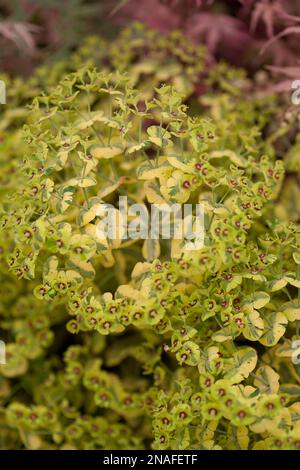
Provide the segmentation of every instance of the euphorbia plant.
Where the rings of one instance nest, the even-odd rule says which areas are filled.
[[[118,449],[154,447],[160,449],[296,449],[300,447],[298,366],[291,361],[293,341],[299,338],[297,323],[300,318],[299,224],[289,221],[289,209],[280,195],[284,181],[284,161],[278,158],[271,138],[265,141],[262,137],[270,117],[277,109],[273,99],[244,101],[242,94],[245,79],[242,75],[236,83],[224,65],[219,66],[224,72],[222,78],[210,74],[211,85],[219,90],[215,95],[208,93],[188,108],[185,95],[173,86],[156,83],[145,92],[130,74],[102,71],[86,66],[64,76],[56,87],[34,99],[24,132],[25,142],[22,146],[22,162],[10,181],[14,188],[2,197],[1,230],[2,270],[6,277],[6,301],[1,312],[1,328],[7,331],[7,364],[2,366],[1,396],[6,409],[1,419],[7,447],[50,448]],[[184,250],[183,240],[127,240],[106,238],[97,228],[107,205],[112,203],[117,214],[119,195],[126,195],[130,201],[150,204],[201,203],[205,209],[205,245],[197,251]],[[18,278],[18,293],[14,292],[13,275]],[[8,314],[10,301],[15,299],[12,313]]]

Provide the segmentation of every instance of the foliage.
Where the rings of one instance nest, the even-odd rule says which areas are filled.
[[[264,65],[277,66],[286,74],[298,63],[298,44],[300,13],[299,4],[292,0],[240,0],[234,1],[212,0],[145,0],[141,3],[137,0],[118,1],[118,7],[115,8],[113,18],[118,22],[133,20],[139,20],[150,27],[164,32],[179,29],[188,37],[198,44],[203,43],[207,46],[211,59],[214,60],[222,58],[237,66],[245,66],[251,73]],[[281,83],[277,90],[290,89],[290,84]],[[295,71],[293,76],[297,79],[298,75]],[[277,75],[277,70],[273,70]]]
[[[109,44],[92,37],[70,60],[40,69],[29,82],[15,80],[7,87],[12,105],[4,113],[1,122],[3,136],[1,202],[0,262],[1,290],[0,316],[1,336],[7,343],[7,364],[0,366],[1,433],[4,448],[53,449],[57,448],[96,449],[298,449],[300,445],[299,406],[299,366],[292,363],[292,341],[299,338],[298,323],[300,319],[299,218],[297,174],[299,170],[298,141],[291,145],[290,133],[297,129],[297,116],[292,114],[282,121],[279,98],[259,96],[242,70],[235,70],[221,62],[206,72],[206,54],[174,33],[167,37],[135,27]],[[108,202],[119,212],[118,195],[127,195],[130,202],[204,203],[205,209],[205,247],[194,252],[183,250],[181,241],[159,240],[159,244],[137,240],[108,239],[95,229]],[[204,88],[195,94],[195,81],[200,79]],[[23,108],[33,98],[30,109]]]
[[[96,31],[101,34],[106,31],[108,35],[116,29],[107,21],[100,21],[106,14],[110,2],[105,0],[100,2],[96,0],[65,0],[61,2],[57,0],[0,0],[0,63],[1,69],[13,74],[24,76],[30,74],[35,66],[43,62],[67,56],[73,49],[79,45],[83,37]],[[106,27],[107,22],[111,31]]]
[[[36,65],[51,60],[67,56],[82,43],[83,38],[94,33],[103,34],[108,38],[114,38],[120,25],[138,21],[160,32],[167,32],[179,30],[196,44],[203,44],[207,47],[210,64],[222,59],[238,67],[244,67],[252,74],[265,65],[271,72],[266,88],[270,91],[290,90],[290,81],[281,80],[274,90],[273,84],[280,76],[298,79],[298,44],[300,12],[298,3],[292,0],[164,0],[103,0],[99,2],[92,0],[66,0],[62,2],[55,0],[47,0],[42,2],[35,0],[0,0],[0,43],[1,47],[0,60],[1,69],[13,74],[28,75]]]

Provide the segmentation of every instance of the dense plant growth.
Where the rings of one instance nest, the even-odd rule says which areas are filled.
[[[299,169],[297,108],[285,113],[285,99],[268,96],[261,92],[259,77],[250,82],[245,73],[220,62],[206,70],[207,54],[175,32],[166,37],[138,26],[124,32],[111,43],[92,37],[70,60],[40,69],[27,83],[17,79],[8,83],[9,103],[1,118],[1,149],[0,316],[1,338],[7,342],[7,364],[0,366],[0,421],[2,444],[5,448],[145,449],[300,449],[300,369],[292,360],[292,341],[299,339],[300,293]],[[110,202],[119,215],[118,196],[126,195],[131,203],[203,203],[205,208],[205,245],[200,251],[186,251],[181,240],[110,240],[95,229]]]

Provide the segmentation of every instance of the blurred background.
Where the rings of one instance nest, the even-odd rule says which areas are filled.
[[[262,67],[267,68],[279,81],[279,88],[285,88],[285,78],[289,80],[300,77],[299,52],[300,18],[300,2],[293,0],[113,0],[0,0],[0,71],[15,75],[28,76],[36,66],[66,56],[80,45],[86,36],[100,34],[112,39],[119,29],[135,21],[139,21],[156,30],[163,32],[178,29],[195,42],[205,44],[211,61],[223,59],[230,63],[247,69],[250,75]]]

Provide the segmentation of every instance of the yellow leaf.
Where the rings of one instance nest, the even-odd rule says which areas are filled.
[[[66,182],[66,186],[76,186],[84,188],[93,186],[97,184],[97,180],[93,177],[76,177],[78,178],[73,178],[69,180]]]
[[[80,227],[82,227],[86,225],[90,222],[94,220],[97,216],[101,215],[102,211],[103,209],[104,211],[104,204],[98,203],[97,203],[88,208],[84,208],[80,213],[78,219]]]
[[[168,172],[172,171],[172,167],[170,167],[165,157],[160,157],[158,161],[158,165],[157,167],[150,161],[143,162],[137,169],[137,175],[139,179],[147,180],[151,180],[156,178],[160,178],[161,176],[167,172]]]
[[[69,263],[71,267],[73,267],[78,268],[79,272],[84,276],[82,277],[93,278],[95,275],[95,270],[91,262],[89,261],[83,261],[77,257],[73,256],[69,258]]]
[[[130,177],[122,176],[119,180],[114,183],[110,184],[99,191],[98,196],[98,197],[103,198],[111,194],[117,189],[121,186],[135,181],[135,180],[128,178]]]
[[[282,312],[271,312],[273,313],[268,313],[263,316],[264,320],[265,318],[264,325],[264,331],[263,336],[258,341],[265,346],[273,346],[278,343],[279,339],[284,335],[286,328],[287,324],[287,320],[285,316]]]
[[[26,438],[24,435],[24,441],[23,441],[26,447],[31,450],[35,450],[40,449],[42,445],[42,441],[40,437],[36,434],[32,433],[26,433]]]
[[[103,235],[102,237],[100,230],[97,230],[97,226],[94,224],[89,224],[85,226],[85,230],[88,235],[97,243],[97,252],[108,249],[108,243],[106,237]]]
[[[245,326],[243,330],[243,334],[246,339],[253,341],[255,341],[262,336],[264,328],[264,323],[262,319],[259,314],[259,312],[253,309],[253,310],[249,312],[244,312],[246,313],[244,318],[245,320]]]
[[[227,370],[223,378],[229,380],[232,384],[239,383],[243,380],[249,376],[249,375],[254,369],[257,363],[257,354],[256,350],[250,347],[246,346],[247,347],[240,347],[233,355],[232,360],[230,360],[227,366]]]
[[[239,445],[242,450],[247,450],[249,445],[249,441],[250,441],[248,433],[248,428],[245,426],[241,426],[237,428],[236,427],[237,438]]]
[[[158,204],[162,205],[167,203],[166,202],[160,193],[159,185],[156,183],[148,181],[146,181],[144,187],[148,202],[152,204]]]
[[[292,301],[291,301],[284,304],[281,308],[282,311],[288,320],[292,322],[296,320],[300,320],[300,304],[298,300],[297,299]]]
[[[151,263],[143,262],[138,262],[135,266],[133,270],[131,275],[132,279],[137,278],[146,273],[150,271],[151,265]]]
[[[141,299],[142,295],[142,293],[138,290],[129,285],[123,285],[119,286],[116,292],[116,298],[119,297],[123,297],[132,299],[136,300],[136,301]]]
[[[251,301],[251,303],[255,309],[259,309],[263,307],[270,302],[270,295],[264,292],[257,292],[252,296]]]
[[[284,278],[283,278],[271,282],[270,287],[271,285],[271,291],[274,292],[280,290],[286,286],[287,284],[287,280]]]
[[[120,148],[115,146],[113,147],[107,147],[95,146],[90,149],[90,151],[91,155],[96,158],[103,159],[110,159],[123,153],[123,149]]]
[[[160,254],[160,245],[159,240],[153,239],[146,239],[143,244],[142,253],[144,257],[147,261],[151,261],[158,258]]]
[[[225,327],[216,332],[212,335],[212,339],[217,342],[222,342],[227,341],[233,338],[233,333],[232,328],[228,326],[229,327]]]
[[[104,120],[103,116],[104,112],[101,110],[96,112],[91,113],[87,119],[82,119],[76,122],[75,125],[77,129],[82,130],[87,129],[87,128],[92,126],[95,122]]]
[[[255,374],[254,385],[260,389],[261,393],[269,393],[276,394],[279,389],[279,381],[280,377],[269,365],[265,365],[258,368]]]
[[[176,157],[168,157],[168,162],[174,167],[188,173],[193,173],[193,169],[191,169],[191,167],[180,160],[180,158]]]
[[[300,280],[296,279],[295,278],[293,274],[294,273],[288,273],[290,274],[285,276],[285,280],[291,285],[295,287],[300,288]]]

